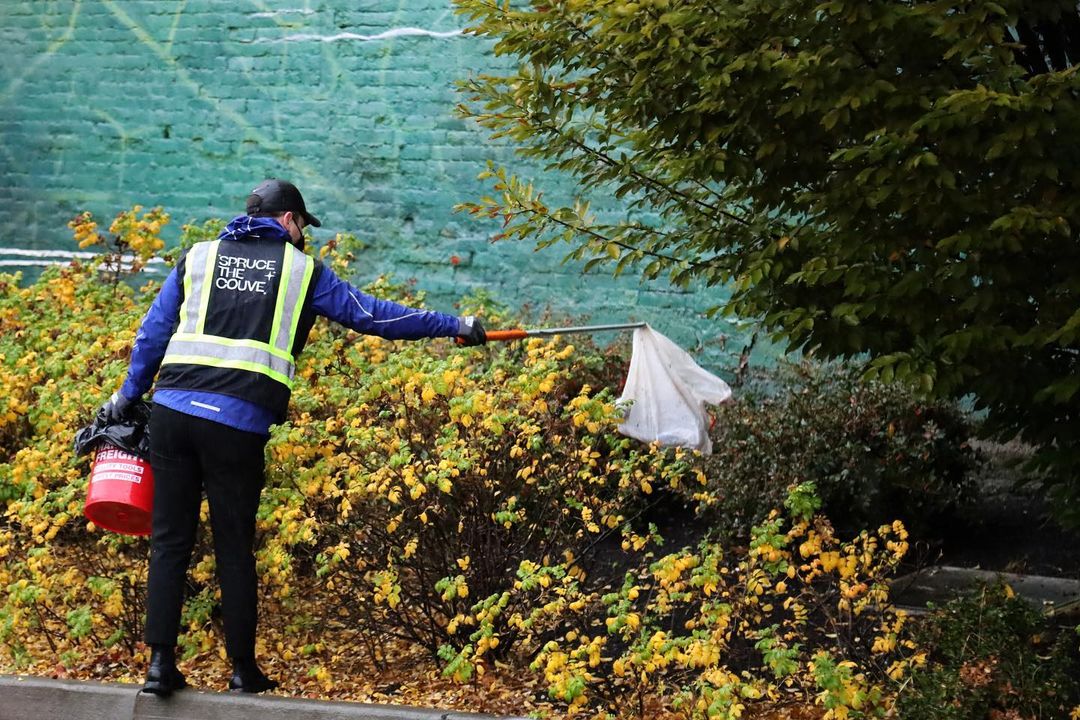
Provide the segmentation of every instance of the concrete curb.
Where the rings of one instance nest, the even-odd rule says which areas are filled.
[[[186,689],[165,700],[140,693],[138,685],[72,681],[20,676],[0,676],[0,720],[297,720],[494,720],[494,716],[403,706],[319,701],[282,697],[211,692]]]

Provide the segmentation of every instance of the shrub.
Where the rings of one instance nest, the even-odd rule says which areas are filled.
[[[901,686],[925,658],[910,636],[907,618],[889,606],[887,578],[908,549],[907,532],[900,521],[843,536],[825,519],[814,483],[799,483],[747,529],[748,544],[730,548],[713,540],[664,550],[654,521],[660,511],[696,494],[701,510],[712,514],[727,498],[709,499],[729,480],[708,477],[697,455],[643,446],[617,434],[612,392],[624,362],[585,343],[572,346],[558,339],[462,350],[448,342],[392,343],[319,322],[299,366],[289,422],[275,427],[268,448],[268,478],[258,513],[258,566],[262,582],[260,654],[273,656],[325,693],[401,646],[422,647],[447,676],[464,683],[501,665],[538,674],[552,699],[569,714],[643,716],[670,709],[693,717],[734,718],[751,705],[814,704],[829,718],[879,717],[891,711]],[[73,455],[70,438],[123,378],[135,329],[157,286],[130,287],[125,265],[90,263],[49,269],[29,288],[0,277],[0,387],[9,404],[0,417],[0,589],[0,647],[3,666],[51,670],[60,664],[109,678],[132,672],[147,658],[141,637],[147,541],[103,532],[80,518],[88,462]],[[223,655],[211,543],[205,535],[196,547],[183,616],[184,656],[204,661]],[[893,434],[879,428],[889,405],[880,397],[849,418],[833,393],[834,425],[873,438],[917,435],[897,418]],[[341,235],[321,250],[327,262],[344,273],[356,244]],[[933,432],[922,446],[910,438],[892,451],[934,466]],[[370,291],[420,305],[423,297],[380,279]],[[816,418],[809,375],[803,391],[786,402],[807,418]],[[505,313],[482,295],[463,308],[497,320]],[[214,233],[209,224],[184,231],[188,242]],[[840,431],[815,439],[817,458]],[[162,219],[127,221],[130,233]],[[781,395],[756,401],[770,411]],[[140,247],[155,245],[144,231]],[[93,222],[83,215],[75,232]]]
[[[786,512],[774,511],[753,530],[749,548],[728,548],[712,542],[666,554],[627,573],[621,585],[602,595],[573,592],[564,604],[536,609],[531,631],[559,629],[534,658],[531,666],[545,675],[553,696],[567,703],[571,711],[587,709],[622,716],[647,717],[661,708],[672,708],[687,717],[738,718],[751,705],[821,705],[827,718],[882,717],[891,707],[896,686],[923,658],[907,635],[905,614],[889,607],[886,577],[907,552],[907,533],[899,521],[841,542],[826,519],[814,512],[819,503],[811,483],[794,488],[786,502]]]
[[[447,341],[396,344],[320,323],[300,364],[290,421],[275,428],[268,449],[268,482],[259,511],[258,566],[263,579],[263,625],[270,635],[291,638],[278,652],[288,657],[309,654],[322,643],[321,630],[333,626],[340,657],[367,649],[378,661],[386,636],[402,636],[443,658],[451,675],[461,679],[514,649],[520,631],[509,624],[570,582],[601,582],[598,552],[640,551],[649,534],[634,517],[650,503],[654,486],[679,485],[692,474],[676,455],[641,447],[612,431],[617,419],[610,392],[615,364],[596,349],[555,340],[464,350]],[[81,518],[88,462],[72,453],[71,437],[123,378],[135,329],[157,288],[154,282],[135,293],[120,253],[138,249],[140,263],[149,260],[164,214],[121,213],[114,238],[102,238],[92,217],[82,214],[71,224],[81,242],[111,247],[102,259],[47,271],[28,288],[9,276],[0,281],[0,379],[9,410],[0,417],[0,497],[5,498],[0,555],[0,586],[8,591],[0,610],[0,640],[15,663],[78,661],[119,644],[141,658],[142,591],[146,570],[146,540],[102,532]],[[181,637],[186,658],[220,648],[214,561],[207,532],[195,549]],[[344,272],[355,242],[341,236],[322,249],[326,261]],[[368,289],[382,296],[422,305],[403,288],[380,281]],[[189,242],[214,233],[210,224],[184,230]],[[497,310],[482,297],[477,311],[490,315]]]
[[[449,674],[465,680],[489,661],[516,652],[524,631],[515,624],[539,603],[551,602],[569,585],[592,586],[603,582],[599,553],[621,554],[619,538],[640,549],[646,542],[633,518],[648,505],[654,485],[681,486],[691,472],[675,453],[655,452],[613,432],[618,419],[603,356],[593,348],[533,339],[523,344],[462,351],[446,344],[391,343],[323,325],[301,371],[293,418],[274,432],[267,495],[261,527],[268,533],[260,558],[282,601],[292,601],[292,561],[308,562],[327,591],[349,590],[333,617],[338,645],[352,638],[357,650],[374,647],[370,635],[398,635],[444,659]],[[402,289],[383,285],[380,295],[395,295]]]
[[[1005,585],[988,586],[952,601],[929,616],[916,632],[919,643],[932,649],[926,665],[912,672],[910,688],[900,696],[898,715],[906,720],[980,720],[987,718],[1061,719],[1070,718],[1070,709],[1080,704],[1080,649],[1076,632],[1069,628],[1058,628],[1017,596]]]
[[[966,417],[951,403],[923,400],[904,384],[861,380],[856,369],[849,365],[804,363],[784,366],[760,377],[734,399],[714,410],[713,456],[704,463],[710,485],[696,496],[703,511],[724,534],[745,537],[750,527],[781,502],[789,485],[813,481],[823,502],[825,512],[845,534],[900,518],[917,536],[932,530],[938,520],[964,503],[972,491],[971,472],[979,461],[968,443],[972,430]]]
[[[43,652],[51,655],[54,663],[72,661],[76,655],[97,653],[120,643],[133,653],[141,625],[146,548],[143,540],[89,530],[81,516],[88,462],[73,455],[72,439],[79,428],[89,422],[95,409],[122,380],[134,332],[145,309],[145,299],[156,287],[150,282],[139,296],[122,278],[148,260],[158,246],[156,235],[167,218],[157,209],[139,215],[138,208],[117,215],[107,253],[90,262],[48,268],[34,284],[21,288],[19,276],[0,276],[0,396],[6,400],[6,414],[0,416],[0,495],[5,505],[0,521],[0,587],[7,592],[0,606],[0,641],[16,665],[30,663]],[[92,218],[84,214],[71,223],[77,238],[86,244],[104,243]],[[135,252],[133,258],[121,262],[121,253]]]

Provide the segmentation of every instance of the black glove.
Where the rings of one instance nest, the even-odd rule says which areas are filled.
[[[458,335],[458,343],[467,346],[476,346],[484,344],[488,341],[485,329],[479,319],[474,316],[458,317],[459,326]]]
[[[102,407],[99,412],[105,414],[111,422],[119,422],[125,418],[133,405],[133,401],[128,399],[118,392],[115,392],[111,397]]]

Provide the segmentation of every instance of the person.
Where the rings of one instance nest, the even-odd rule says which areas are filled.
[[[233,667],[229,690],[257,693],[277,687],[256,663],[257,583],[253,548],[257,507],[264,482],[264,449],[271,425],[285,420],[296,363],[317,315],[363,333],[394,339],[456,337],[466,346],[487,342],[480,320],[415,309],[369,296],[336,276],[332,270],[303,252],[305,226],[320,227],[320,221],[307,211],[301,192],[291,183],[271,177],[254,188],[247,199],[246,214],[233,219],[214,241],[196,243],[171,271],[137,331],[126,381],[102,408],[113,419],[121,419],[157,378],[150,421],[150,462],[155,479],[145,635],[151,654],[143,692],[165,697],[187,685],[174,660],[186,574],[195,539],[202,494],[208,499],[222,605],[226,650]]]

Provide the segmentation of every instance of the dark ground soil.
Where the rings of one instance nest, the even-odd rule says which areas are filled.
[[[1000,445],[979,443],[977,447],[987,461],[978,479],[979,491],[971,506],[960,512],[956,521],[941,529],[940,537],[930,542],[923,541],[916,544],[911,560],[918,565],[948,565],[989,570],[1080,579],[1080,531],[1066,531],[1052,518],[1050,505],[1036,483],[1022,484],[1024,476],[1019,466],[1027,456],[1025,449],[1017,444]]]
[[[939,523],[932,532],[912,537],[912,546],[900,574],[932,566],[946,566],[1075,579],[1080,579],[1080,531],[1063,529],[1052,516],[1050,506],[1036,482],[1023,484],[1025,477],[1020,467],[1029,452],[1019,444],[1002,445],[975,441],[974,445],[985,461],[975,481],[977,488],[971,501],[952,517]],[[695,515],[693,506],[671,499],[656,506],[643,521],[655,522],[664,540],[664,552],[696,545],[709,530]],[[620,577],[625,568],[616,564],[615,576]],[[611,555],[619,555],[614,541]]]

